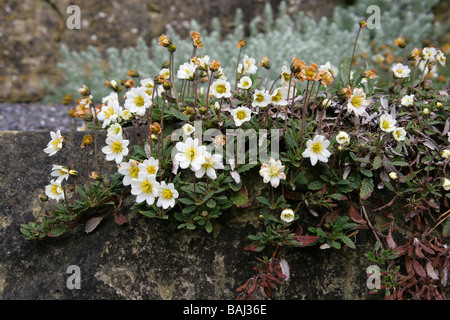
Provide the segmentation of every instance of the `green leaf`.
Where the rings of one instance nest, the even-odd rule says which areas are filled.
[[[142,215],[152,218],[156,217],[156,213],[153,211],[139,211]]]
[[[232,194],[230,198],[235,205],[238,206],[242,206],[248,203],[248,197],[243,194],[239,192]]]
[[[349,247],[353,249],[355,249],[355,245],[351,239],[344,235],[340,235],[340,241],[341,239],[343,243]]]
[[[372,179],[368,177],[365,177],[362,181],[361,183],[360,194],[361,199],[364,200],[368,198],[370,196],[374,189],[374,184]]]
[[[396,166],[409,166],[409,163],[404,161],[391,161],[393,162],[388,162],[387,165]]]
[[[374,159],[373,164],[373,169],[375,170],[379,169],[382,165],[382,160],[380,156],[376,156]]]
[[[205,225],[205,230],[209,233],[211,233],[213,231],[213,227],[211,222],[209,221],[207,221]]]
[[[184,114],[179,110],[176,108],[171,108],[170,110],[172,115],[176,118],[183,121],[189,121],[189,117]]]
[[[268,206],[272,206],[271,205],[270,201],[267,198],[260,196],[255,198],[257,199],[257,200],[264,205]]]
[[[325,182],[319,181],[314,181],[308,184],[308,189],[313,190],[318,190],[322,189],[325,184],[323,183]]]
[[[51,234],[54,236],[59,236],[61,235],[67,230],[66,225],[60,225],[56,227],[51,230]]]
[[[450,234],[450,218],[447,218],[447,219],[443,227],[443,235],[445,236],[449,236]]]
[[[210,208],[214,208],[216,206],[216,202],[212,199],[210,199],[206,204],[207,207]]]
[[[373,175],[372,171],[364,168],[362,168],[361,167],[360,172],[367,177],[373,177]]]
[[[245,164],[238,167],[237,170],[240,173],[247,171],[251,169],[256,166],[256,164],[252,164],[248,163],[250,164]]]

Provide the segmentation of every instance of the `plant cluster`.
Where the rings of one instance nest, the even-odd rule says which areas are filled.
[[[123,224],[127,218],[119,212],[123,198],[131,194],[134,200],[133,209],[152,219],[177,219],[179,228],[194,229],[203,228],[210,234],[222,214],[234,206],[240,208],[257,207],[262,227],[257,234],[249,236],[248,250],[261,253],[270,252],[270,258],[259,259],[262,265],[253,269],[258,273],[238,289],[240,298],[252,298],[259,292],[269,298],[273,289],[289,277],[289,265],[279,254],[279,248],[300,248],[317,245],[322,250],[356,249],[354,238],[359,229],[370,229],[383,251],[385,245],[405,259],[405,276],[401,275],[402,270],[393,267],[389,269],[391,287],[388,296],[398,298],[442,298],[445,294],[432,283],[447,283],[449,252],[442,239],[450,234],[449,210],[450,182],[446,168],[450,158],[449,139],[450,135],[448,87],[438,88],[431,75],[433,68],[445,68],[445,52],[435,47],[416,48],[407,54],[408,60],[390,65],[390,80],[388,85],[379,84],[375,67],[360,66],[352,71],[354,56],[346,57],[340,65],[308,63],[294,56],[289,64],[275,70],[267,56],[258,61],[245,53],[247,42],[243,39],[236,43],[233,84],[226,76],[221,62],[198,52],[205,47],[199,33],[192,31],[190,35],[192,52],[188,60],[177,66],[173,63],[178,44],[165,34],[158,38],[159,49],[168,55],[168,61],[151,77],[141,77],[138,70],[130,69],[125,80],[108,80],[109,94],[96,101],[88,85],[78,89],[81,96],[73,106],[73,114],[86,122],[86,128],[94,130],[94,137],[87,133],[81,148],[97,147],[97,130],[107,130],[107,137],[98,153],[117,166],[117,172],[110,176],[98,171],[90,172],[87,152],[85,184],[75,183],[80,176],[73,163],[55,165],[51,174],[55,178],[46,189],[45,196],[56,203],[56,209],[38,221],[22,225],[22,231],[27,239],[39,239],[63,234],[69,227],[83,224],[89,233],[103,220],[103,206],[113,207],[116,223]],[[393,240],[393,228],[386,234],[373,226],[370,214],[384,212],[393,225],[399,218],[407,223],[416,236],[406,236],[410,247],[397,246]],[[261,152],[254,157],[254,147],[265,147],[260,143],[252,146],[252,134],[268,128],[279,133],[279,139],[266,144],[265,150],[278,144],[279,148],[269,156]],[[51,132],[51,140],[44,151],[51,156],[66,148],[63,134]],[[249,195],[250,179],[255,176],[267,186],[267,192],[252,200]],[[317,218],[317,223],[308,227],[305,235],[301,226],[306,215]],[[383,252],[380,259],[373,254],[367,257],[383,266],[392,256]],[[360,21],[353,49],[366,29],[366,21]],[[390,213],[395,203],[404,206],[397,217]],[[135,137],[127,136],[126,127],[132,127]],[[380,203],[377,209],[368,208],[368,203]],[[238,138],[251,146],[243,150]],[[69,179],[73,182],[72,192],[68,193]],[[68,95],[65,104],[73,103]],[[424,269],[418,266],[428,261]]]

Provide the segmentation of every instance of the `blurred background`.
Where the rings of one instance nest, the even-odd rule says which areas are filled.
[[[367,65],[376,64],[387,71],[390,63],[404,59],[412,48],[431,45],[444,49],[447,56],[450,39],[450,0],[417,1],[409,0],[390,1],[346,0],[177,0],[88,0],[0,0],[0,130],[49,130],[60,121],[56,114],[67,115],[67,110],[61,106],[61,100],[67,92],[77,97],[79,87],[85,83],[92,89],[94,97],[100,99],[106,93],[105,80],[127,78],[126,70],[135,69],[143,75],[153,78],[168,57],[167,51],[157,45],[158,37],[164,33],[169,34],[177,46],[175,65],[181,65],[192,54],[192,43],[189,36],[191,30],[200,32],[204,47],[199,52],[221,62],[231,79],[237,56],[236,43],[242,38],[249,42],[243,52],[259,61],[264,56],[268,56],[275,70],[290,62],[293,55],[310,63],[339,65],[344,57],[350,55],[358,28],[358,20],[371,17],[367,9],[372,3],[380,7],[381,28],[362,32],[357,49],[359,63]],[[67,23],[72,12],[66,12],[70,4],[80,7],[80,29],[69,29]],[[435,76],[437,82],[448,83],[448,65]],[[394,40],[401,35],[407,40],[407,48],[400,49],[394,45]],[[23,119],[33,115],[34,119],[31,124]]]

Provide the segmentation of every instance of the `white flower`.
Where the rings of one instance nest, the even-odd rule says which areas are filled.
[[[157,188],[158,195],[157,206],[166,209],[169,207],[174,207],[175,205],[175,199],[177,199],[179,195],[178,191],[175,188],[173,183],[169,183],[168,186],[163,180],[160,185]]]
[[[122,126],[118,123],[113,123],[107,130],[107,136],[114,136],[119,134],[123,134],[123,130]]]
[[[253,58],[248,57],[248,55],[245,55],[243,61],[243,63],[238,65],[238,72],[242,74],[253,74],[257,72],[256,60]]]
[[[450,150],[448,149],[446,149],[441,152],[441,156],[444,158],[449,158],[450,156]]]
[[[265,107],[269,104],[271,103],[271,95],[265,90],[263,90],[255,89],[255,91],[253,95],[253,99],[252,106],[255,107]]]
[[[136,203],[141,203],[145,201],[148,205],[153,205],[156,197],[158,194],[158,189],[159,183],[155,179],[155,175],[150,175],[145,172],[139,171],[137,179],[131,179],[131,194],[136,195]]]
[[[63,145],[64,138],[61,134],[60,130],[59,129],[56,133],[52,131],[50,132],[51,140],[48,144],[44,151],[45,152],[49,154],[49,156],[51,156],[55,155],[58,151],[62,149]]]
[[[105,128],[113,122],[117,122],[121,121],[119,116],[121,111],[121,107],[119,105],[119,101],[117,100],[112,100],[108,102],[108,105],[104,105],[99,113],[98,112],[97,118],[103,123],[101,128]]]
[[[125,108],[129,110],[134,114],[138,116],[144,116],[146,112],[146,108],[148,108],[151,104],[151,97],[147,93],[145,87],[138,87],[136,88],[132,88],[125,94],[126,98],[125,103]]]
[[[155,175],[159,168],[159,161],[155,159],[152,157],[150,157],[150,158],[143,161],[138,165],[139,167],[139,171],[143,171],[149,174],[150,175]]]
[[[276,89],[275,89],[272,95],[271,96],[271,103],[274,105],[284,106],[288,104],[287,97],[288,92],[286,87],[281,87]]]
[[[45,193],[48,197],[57,201],[62,200],[64,200],[64,192],[62,187],[61,186],[61,180],[51,180],[49,186],[48,184],[45,188]]]
[[[118,101],[118,96],[117,92],[111,92],[110,94],[102,98],[102,105],[107,105],[112,101]]]
[[[212,94],[217,98],[230,98],[231,96],[231,86],[229,82],[225,80],[221,79],[218,79],[213,82],[210,89]]]
[[[393,129],[392,134],[393,138],[397,141],[404,141],[406,137],[406,130],[404,128],[400,127]]]
[[[182,126],[183,135],[184,134],[186,136],[190,136],[194,131],[195,133],[195,127],[188,123],[187,123]]]
[[[396,180],[398,177],[397,173],[393,171],[389,173],[389,177],[393,180]]]
[[[107,137],[106,141],[107,145],[102,148],[102,152],[106,154],[106,161],[115,161],[119,165],[122,161],[124,156],[127,156],[129,151],[127,146],[129,145],[129,140],[124,140],[121,134],[115,136],[111,136]]]
[[[404,106],[412,106],[414,103],[414,94],[410,94],[412,95],[405,95],[401,100],[401,104]]]
[[[124,109],[122,110],[121,111],[119,117],[122,119],[127,121],[132,119],[133,118],[133,114],[130,110]]]
[[[166,79],[170,79],[170,70],[167,68],[162,68],[159,73],[159,75],[164,77]]]
[[[246,76],[244,76],[239,80],[238,87],[245,90],[250,89],[252,85],[252,81],[250,77]]]
[[[389,114],[384,114],[380,116],[380,121],[379,126],[382,131],[387,132],[391,132],[395,130],[396,128],[395,123],[396,125],[396,120],[392,118],[393,117]]]
[[[208,55],[204,55],[196,58],[196,63],[199,69],[203,71],[207,71],[210,64],[210,58]]]
[[[446,189],[446,191],[450,190],[450,180],[446,178],[444,178],[442,185],[445,191]]]
[[[69,178],[69,168],[65,166],[59,165],[53,165],[52,168],[51,176],[56,178],[57,181],[61,181],[66,180]]]
[[[438,50],[435,56],[435,59],[442,65],[440,66],[445,66],[446,60],[446,58],[444,54],[441,50]]]
[[[350,137],[349,137],[348,133],[344,132],[345,131],[340,131],[336,136],[336,141],[341,145],[349,145],[350,141]]]
[[[319,68],[319,71],[326,71],[330,72],[335,79],[338,73],[338,68],[334,66],[331,65],[330,61],[327,61],[323,66],[322,64]]]
[[[126,186],[131,185],[131,183],[132,179],[136,179],[138,178],[138,174],[140,171],[139,166],[139,162],[135,160],[131,159],[127,162],[124,162],[120,163],[119,167],[118,172],[124,176],[123,179],[123,185]]]
[[[283,86],[289,86],[290,76],[291,78],[291,73],[290,68],[286,67],[288,66],[283,66],[282,69],[282,71],[280,75],[281,77],[281,81]],[[291,87],[294,83],[295,85],[295,79],[292,79],[291,83]]]
[[[207,176],[213,180],[217,179],[217,175],[215,169],[224,169],[224,166],[222,162],[222,156],[218,154],[211,154],[210,152],[206,151],[204,153],[205,162],[201,165],[200,169],[195,172],[195,176],[198,178],[204,177],[205,172]]]
[[[365,113],[365,109],[370,103],[370,101],[366,99],[366,95],[363,90],[364,89],[358,88],[354,88],[352,94],[349,98],[347,104],[347,108],[349,112],[353,111],[356,115],[361,116]]]
[[[422,56],[424,60],[429,61],[427,60],[434,61],[435,59],[435,57],[437,53],[436,49],[433,47],[424,47],[422,51]]]
[[[411,70],[410,70],[408,66],[402,65],[401,63],[397,63],[392,69],[395,78],[405,78],[409,76]]]
[[[184,169],[188,168],[190,166],[193,171],[200,170],[201,166],[205,161],[204,154],[206,147],[204,146],[199,146],[199,140],[188,137],[185,142],[177,142],[175,146],[178,152],[175,156],[175,160],[178,161],[181,168]]]
[[[177,73],[177,77],[181,79],[189,80],[193,80],[195,71],[196,71],[197,66],[192,62],[186,62],[180,66],[178,71]]]
[[[239,107],[230,111],[231,115],[232,115],[236,126],[240,126],[245,122],[250,121],[251,117],[251,111],[249,108],[245,107]]]
[[[153,92],[154,87],[154,83],[153,79],[149,78],[145,78],[140,81],[140,85],[145,88],[147,94],[151,97]]]
[[[303,152],[302,156],[306,158],[310,157],[311,165],[315,166],[318,160],[322,162],[326,163],[331,154],[326,148],[330,145],[330,141],[325,138],[324,136],[320,135],[316,135],[313,140],[307,140],[307,149]]]
[[[281,160],[277,160],[277,162],[274,158],[270,158],[269,162],[261,165],[261,169],[260,169],[259,173],[263,178],[263,182],[266,183],[271,183],[272,187],[276,188],[277,187],[278,187],[281,179],[285,180],[286,179],[286,175],[284,172],[285,167],[286,166],[282,165]]]
[[[285,221],[285,222],[289,223],[293,221],[295,217],[294,211],[293,210],[288,208],[289,209],[284,209],[281,213],[281,217],[280,215],[281,220]]]

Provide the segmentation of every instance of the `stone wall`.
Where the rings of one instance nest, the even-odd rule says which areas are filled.
[[[131,209],[132,197],[126,198],[122,211],[128,220],[127,224],[120,226],[114,223],[112,213],[108,213],[97,229],[88,234],[81,229],[60,236],[39,241],[26,241],[20,231],[20,225],[35,220],[36,215],[43,214],[50,204],[41,202],[38,197],[49,182],[51,165],[68,163],[63,151],[50,158],[43,151],[50,138],[48,132],[0,132],[0,254],[0,300],[31,299],[164,299],[185,300],[190,299],[221,300],[234,300],[237,295],[235,290],[253,275],[253,267],[258,266],[257,259],[273,252],[256,253],[243,250],[244,246],[249,244],[248,235],[264,229],[262,222],[258,221],[258,209],[253,207],[248,209],[233,209],[223,215],[215,222],[213,234],[208,234],[203,230],[177,229],[177,222],[172,218],[165,220],[150,219]],[[292,277],[273,292],[273,299],[303,299],[312,300],[333,299],[344,300],[373,299],[366,286],[366,268],[371,264],[363,255],[375,245],[373,235],[367,230],[360,230],[357,236],[356,249],[322,250],[317,246],[291,249],[281,248],[280,254],[289,263]],[[84,172],[84,153],[79,148],[84,132],[63,133],[72,147],[72,157],[80,172]],[[70,265],[79,266],[81,274],[81,289],[67,289],[66,282],[70,275],[66,271]],[[249,189],[252,198],[268,190],[255,173],[256,180]],[[304,227],[318,223],[319,219],[304,211],[300,216]],[[103,171],[114,169],[114,165],[101,160],[100,164]],[[104,141],[104,133],[99,141]]]
[[[243,10],[244,21],[249,21],[263,12],[266,3],[270,3],[275,11],[281,0],[229,0],[225,1],[213,0],[169,0],[165,1],[151,0],[132,0],[128,1],[108,0],[91,1],[85,0],[70,1],[66,0],[0,0],[0,63],[0,101],[11,101],[24,102],[40,100],[44,96],[42,78],[54,82],[62,78],[55,66],[60,58],[60,47],[63,43],[71,50],[84,51],[88,45],[94,45],[101,51],[110,46],[119,48],[134,47],[138,38],[142,37],[148,42],[165,32],[166,26],[170,25],[182,34],[189,35],[188,24],[193,18],[207,29],[213,17],[218,17],[225,33],[232,29],[235,12],[238,7]],[[293,14],[301,10],[305,11],[316,17],[329,15],[334,5],[347,2],[343,0],[321,1],[307,0],[303,1],[287,0],[287,4]],[[81,29],[69,30],[66,26],[66,21],[71,14],[66,12],[70,4],[79,5],[81,12]]]

